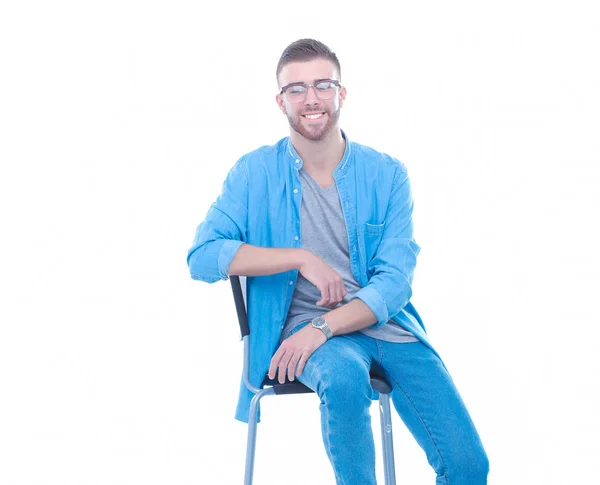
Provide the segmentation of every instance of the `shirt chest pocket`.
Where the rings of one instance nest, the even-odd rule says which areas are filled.
[[[362,266],[366,268],[368,274],[370,273],[369,269],[370,263],[376,253],[382,238],[385,226],[385,221],[379,224],[367,223],[360,223],[357,227],[357,234],[359,249],[359,253]]]

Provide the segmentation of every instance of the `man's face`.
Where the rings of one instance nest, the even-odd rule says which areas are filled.
[[[291,128],[306,139],[313,141],[322,141],[337,124],[346,94],[345,87],[338,88],[333,98],[324,100],[318,98],[313,88],[309,87],[307,93],[306,100],[295,103],[288,100],[285,95],[277,95],[276,100],[281,110],[287,117]],[[279,84],[280,88],[291,83],[300,82],[307,84],[314,84],[315,80],[324,79],[331,79],[339,81],[339,75],[333,63],[325,59],[318,58],[307,62],[295,62],[285,65],[282,69],[279,76]]]

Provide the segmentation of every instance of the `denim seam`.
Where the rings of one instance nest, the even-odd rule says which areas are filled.
[[[447,467],[444,461],[443,455],[441,453],[428,427],[410,398],[407,394],[397,382],[397,381],[389,375],[387,376],[403,394],[412,406],[415,412],[421,421],[425,428],[437,452],[444,467],[444,472],[443,477],[446,484],[447,484],[446,477],[447,471]]]
[[[326,418],[326,449],[328,455],[333,466],[333,470],[336,477],[336,482],[340,484],[340,479],[337,473],[337,469],[333,462],[334,460],[334,455],[331,450],[330,435],[330,425],[329,410],[327,404],[323,407],[325,408]],[[317,381],[322,383],[323,381],[322,377],[317,367],[311,362],[307,360],[306,365],[310,365],[317,376]],[[323,396],[327,402],[327,400],[325,397],[325,392],[323,389]]]
[[[383,360],[383,349],[381,345],[380,344],[379,340],[375,339],[375,342],[377,346],[378,350],[378,363],[381,367]]]

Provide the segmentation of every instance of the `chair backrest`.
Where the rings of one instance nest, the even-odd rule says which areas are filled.
[[[232,287],[241,334],[242,338],[250,334],[247,316],[247,304],[246,285],[247,277],[242,275],[230,275],[229,277]]]

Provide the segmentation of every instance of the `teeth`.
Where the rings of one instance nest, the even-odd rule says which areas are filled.
[[[311,120],[320,118],[322,115],[322,113],[319,114],[305,115],[304,116]]]

